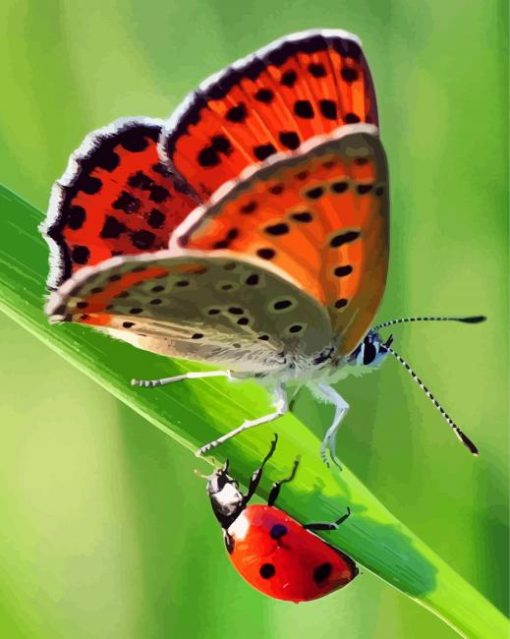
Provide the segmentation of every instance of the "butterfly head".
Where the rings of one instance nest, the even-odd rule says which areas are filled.
[[[355,366],[359,366],[376,368],[379,367],[388,354],[387,347],[391,346],[394,337],[391,334],[388,339],[384,341],[377,331],[371,329],[364,338],[348,358],[348,364]]]

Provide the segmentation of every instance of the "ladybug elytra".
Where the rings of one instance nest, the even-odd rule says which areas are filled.
[[[249,504],[260,482],[265,465],[275,451],[277,440],[276,434],[269,451],[259,468],[252,474],[246,494],[241,492],[237,481],[228,474],[229,461],[208,478],[207,489],[214,513],[223,530],[225,545],[233,566],[252,587],[273,598],[295,602],[310,601],[324,596],[344,586],[356,577],[358,570],[353,560],[318,537],[313,531],[335,530],[350,516],[350,510],[336,521],[330,523],[320,522],[303,525],[275,506],[281,486],[294,478],[298,465],[297,459],[289,477],[274,483],[269,494],[267,505]]]

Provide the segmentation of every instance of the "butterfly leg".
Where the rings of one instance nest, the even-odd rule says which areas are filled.
[[[287,396],[283,386],[278,385],[275,390],[273,404],[275,411],[262,417],[251,420],[247,420],[238,427],[203,446],[196,451],[196,456],[200,456],[204,455],[233,437],[245,431],[254,427],[272,422],[285,414],[288,410]]]
[[[230,378],[231,376],[230,371],[198,371],[194,372],[190,372],[170,377],[150,380],[131,379],[131,386],[150,387],[154,387],[166,385],[185,380],[192,379],[198,379],[212,377],[225,377]]]
[[[342,421],[349,409],[349,404],[330,386],[326,384],[319,384],[312,388],[312,392],[317,398],[321,399],[327,403],[335,405],[335,412],[333,422],[327,430],[322,442],[320,452],[322,460],[329,466],[328,456],[328,452],[333,463],[341,470],[341,466],[336,456],[336,436]]]

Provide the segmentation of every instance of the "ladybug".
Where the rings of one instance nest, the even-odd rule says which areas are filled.
[[[229,462],[208,477],[207,491],[209,495],[213,511],[222,528],[226,548],[233,566],[252,587],[273,598],[295,602],[310,601],[324,596],[346,585],[356,577],[358,570],[353,560],[315,535],[314,531],[334,530],[350,516],[350,510],[333,523],[318,522],[303,525],[275,506],[282,484],[293,481],[299,462],[295,461],[290,477],[274,483],[269,494],[267,505],[249,504],[260,482],[264,467],[276,449],[277,439],[275,435],[268,453],[251,477],[247,493],[243,494],[239,489],[239,483],[228,474]]]

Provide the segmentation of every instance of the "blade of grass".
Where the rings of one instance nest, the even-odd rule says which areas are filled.
[[[233,439],[217,451],[217,458],[223,461],[228,455],[234,475],[246,479],[265,453],[274,429],[280,433],[279,449],[262,482],[260,494],[266,496],[269,485],[288,470],[297,454],[302,458],[297,478],[282,491],[281,506],[300,521],[333,520],[349,506],[354,514],[337,532],[322,535],[328,542],[346,552],[362,565],[443,619],[462,636],[480,639],[493,639],[506,636],[508,628],[507,619],[489,602],[386,510],[362,483],[346,468],[340,473],[332,473],[319,461],[319,440],[300,422],[290,414],[272,425]],[[41,213],[4,188],[0,187],[1,232],[0,261],[0,309],[6,313],[144,417],[150,422],[191,450],[246,419],[267,412],[267,399],[261,389],[250,383],[233,384],[221,380],[188,382],[165,388],[147,389],[132,388],[129,384],[130,377],[159,377],[190,370],[191,365],[165,359],[138,350],[78,326],[49,326],[42,310],[45,292],[44,282],[47,270],[47,247],[36,229],[42,218]]]

